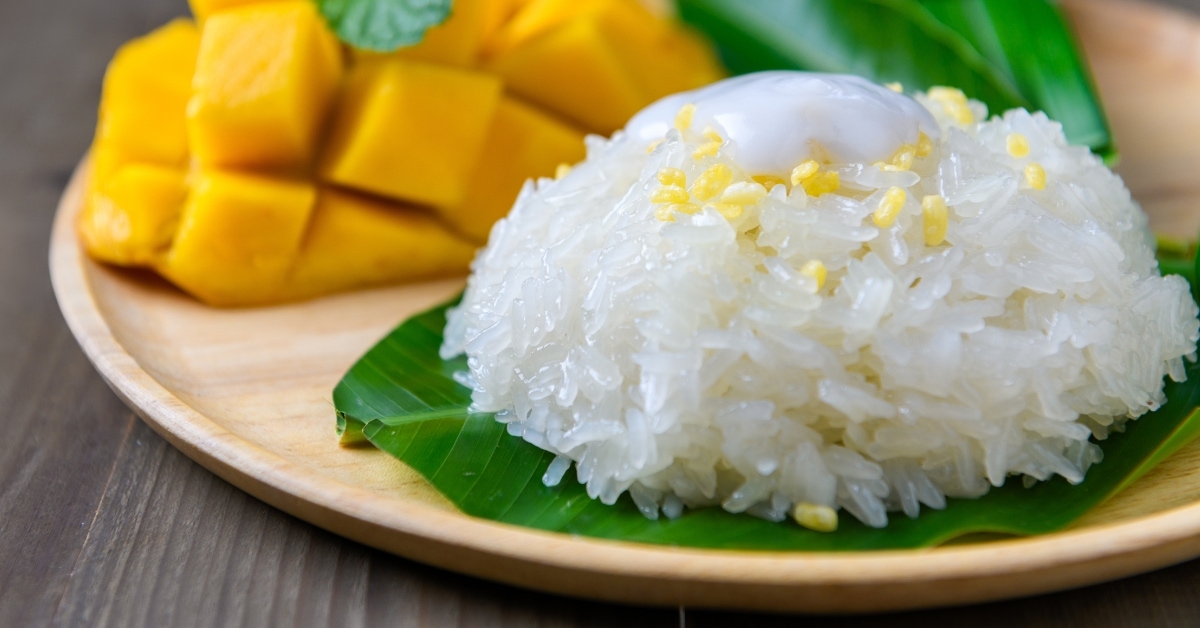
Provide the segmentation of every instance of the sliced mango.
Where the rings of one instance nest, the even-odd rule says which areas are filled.
[[[618,129],[646,103],[636,83],[622,64],[610,41],[596,23],[591,21],[574,21],[529,43],[498,59],[492,67],[504,80],[507,87],[519,96],[544,106],[594,132],[606,134]],[[552,81],[546,79],[549,75],[557,78]]]
[[[311,2],[300,1],[248,5],[214,14],[205,22],[188,111],[188,130],[194,156],[205,167],[251,167],[282,168],[304,166],[313,160],[318,138],[341,79],[342,67],[339,44]]]
[[[479,55],[483,42],[491,5],[501,3],[506,0],[456,0],[452,5],[450,17],[444,22],[427,30],[421,42],[414,46],[401,49],[397,54],[404,58],[463,67],[471,67]]]
[[[652,65],[653,74],[644,88],[652,100],[677,92],[693,89],[723,79],[726,75],[711,45],[699,35],[685,28],[677,27],[670,29],[661,39],[656,42],[654,56],[656,63]]]
[[[485,52],[488,56],[500,56],[568,22],[580,19],[618,21],[630,23],[640,32],[639,37],[660,32],[664,29],[664,22],[656,17],[637,0],[533,0],[524,4],[512,18],[486,45]]]
[[[311,182],[229,172],[207,171],[197,173],[183,211],[174,243],[158,270],[169,279],[205,302],[216,305],[243,305],[270,302],[282,298],[284,284],[298,251],[316,199],[316,188]]]
[[[637,0],[535,0],[524,7],[488,45],[489,67],[503,76],[510,89],[522,97],[573,120],[593,132],[608,134],[624,125],[627,119],[647,104],[668,94],[698,87],[720,77],[721,72],[712,51],[689,31],[658,18]]]
[[[321,194],[287,290],[291,298],[302,298],[342,290],[388,283],[411,281],[466,272],[475,250],[473,245],[454,235],[428,214],[410,207],[399,206],[368,197],[333,189],[324,189]]]
[[[190,20],[178,19],[144,37],[131,41],[120,48],[110,64],[104,81],[95,143],[109,151],[110,162],[137,161],[181,166],[187,161],[188,145],[184,114],[186,110],[200,39],[199,32]]]
[[[703,42],[644,8],[638,0],[456,0],[450,20],[429,30],[421,44],[388,55],[356,51],[348,60],[311,0],[189,0],[203,28],[179,20],[120,49],[107,74],[86,199],[77,227],[83,244],[94,258],[123,265],[149,266],[208,304],[242,306],[305,298],[349,288],[465,272],[476,246],[510,208],[526,179],[553,174],[559,165],[584,158],[583,130],[608,133],[661,94],[694,87],[720,76],[713,55]]]
[[[87,251],[95,258],[122,265],[150,264],[171,245],[187,190],[184,171],[178,169],[151,164],[129,163],[119,167],[103,187],[93,186],[89,193],[79,219],[78,228]]]
[[[262,3],[269,0],[188,0],[193,15],[198,21],[203,21],[213,14],[238,7],[250,4]]]
[[[586,156],[582,132],[534,108],[507,96],[500,102],[483,150],[466,195],[461,203],[452,207],[439,208],[439,213],[459,232],[476,242],[486,242],[493,223],[506,215],[527,179],[553,175],[558,165],[578,162]]]
[[[319,171],[323,180],[407,201],[440,206],[453,206],[462,201],[501,92],[501,82],[492,75],[391,57],[362,61],[351,74]]]

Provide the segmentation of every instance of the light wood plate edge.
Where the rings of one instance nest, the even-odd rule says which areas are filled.
[[[237,437],[187,405],[142,369],[113,336],[91,293],[86,267],[95,263],[83,255],[75,237],[74,221],[83,199],[86,159],[74,174],[59,204],[48,254],[53,287],[64,318],[86,354],[115,393],[165,439],[213,473],[272,506],[347,538],[431,565],[510,584],[559,594],[635,604],[835,613],[860,613],[973,603],[1072,588],[1151,570],[1200,556],[1200,503],[1140,518],[1032,538],[922,550],[837,553],[746,552],[673,548],[599,540],[544,532],[482,520],[420,504],[398,504],[363,489],[336,482]]]

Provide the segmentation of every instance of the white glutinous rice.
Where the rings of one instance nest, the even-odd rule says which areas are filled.
[[[824,526],[843,509],[870,526],[885,527],[889,511],[916,517],[921,507],[943,508],[947,497],[977,497],[1017,474],[1027,483],[1057,475],[1077,484],[1101,455],[1094,438],[1163,404],[1163,376],[1180,379],[1197,343],[1197,308],[1182,277],[1160,277],[1145,217],[1121,181],[1085,148],[1067,145],[1060,126],[1042,114],[1017,109],[987,120],[984,106],[944,87],[911,98],[850,78],[772,72],[664,100],[610,139],[588,137],[588,158],[560,179],[530,182],[477,258],[462,304],[450,312],[442,356],[468,355],[475,410],[498,413],[511,433],[559,456],[543,481],[557,484],[572,462],[589,495],[610,504],[627,491],[646,517],[679,516],[683,508],[713,505],[774,520],[794,516],[807,526]],[[804,89],[765,101],[754,91],[794,81]],[[734,116],[747,101],[757,104],[742,119]]]

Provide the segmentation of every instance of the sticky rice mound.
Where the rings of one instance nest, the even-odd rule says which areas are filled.
[[[512,435],[558,455],[542,481],[556,485],[573,464],[589,495],[611,505],[626,491],[647,518],[712,505],[777,521],[792,516],[818,530],[842,508],[869,526],[885,527],[890,510],[916,517],[921,506],[942,509],[948,497],[976,497],[1009,480],[1030,483],[1057,475],[1077,484],[1102,455],[1094,440],[1164,403],[1163,377],[1182,381],[1198,337],[1197,308],[1182,277],[1160,276],[1146,219],[1122,182],[1085,148],[1068,145],[1059,125],[1040,113],[1014,110],[988,120],[983,104],[932,92],[915,96],[941,126],[940,138],[903,149],[890,164],[815,161],[789,179],[744,170],[712,129],[674,128],[652,145],[629,134],[588,138],[588,158],[559,179],[530,183],[477,257],[462,303],[449,314],[442,356],[467,355],[474,410],[494,413]]]

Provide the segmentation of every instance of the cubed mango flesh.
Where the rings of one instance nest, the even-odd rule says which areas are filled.
[[[203,21],[213,14],[238,7],[250,4],[262,3],[269,0],[188,0],[193,15],[197,20]]]
[[[188,111],[188,128],[193,154],[204,167],[244,167],[285,168],[303,166],[311,162],[342,75],[341,47],[312,2],[294,1],[247,5],[217,13],[205,22]]]
[[[525,99],[546,107],[555,113],[572,120],[590,131],[606,134],[622,127],[629,118],[647,103],[637,83],[623,64],[613,42],[596,22],[588,20],[570,22],[496,59],[492,69],[504,79],[506,87]],[[552,75],[556,80],[547,80]]]
[[[402,57],[422,61],[468,67],[474,65],[483,44],[491,4],[496,4],[505,0],[455,0],[451,7],[451,13],[445,22],[427,30],[421,42],[414,46],[400,49],[397,54]]]
[[[507,214],[526,180],[531,178],[552,176],[560,163],[572,164],[585,158],[583,132],[534,108],[507,96],[500,102],[482,153],[464,200],[457,206],[438,208],[439,213],[459,232],[476,242],[486,242],[492,224]]]
[[[169,247],[176,230],[180,213],[187,191],[184,172],[180,169],[144,163],[127,163],[119,167],[102,185],[91,185],[77,226],[87,251],[95,258],[122,265],[142,265],[152,263]]]
[[[391,57],[383,57],[361,61],[352,73],[332,127],[319,172],[325,181],[402,200],[438,206],[452,206],[462,201],[501,93],[500,79],[488,74]]]
[[[607,134],[619,128],[638,110],[664,95],[698,87],[720,77],[721,71],[712,51],[691,33],[656,16],[636,0],[533,0],[514,16],[488,45],[489,67],[501,75],[512,92],[577,122],[592,132]]]
[[[355,288],[465,273],[475,252],[475,246],[453,234],[426,212],[335,189],[324,189],[321,193],[287,289],[291,298],[301,298]]]
[[[429,30],[420,44],[387,55],[358,51],[348,59],[311,0],[189,0],[202,27],[180,20],[120,49],[107,74],[86,199],[77,227],[84,245],[94,258],[118,264],[148,266],[210,305],[243,306],[306,298],[352,288],[466,272],[476,246],[509,209],[527,179],[554,174],[557,166],[584,158],[583,130],[606,133],[621,127],[629,116],[665,93],[697,87],[721,76],[711,50],[699,39],[644,8],[638,0],[456,0],[450,20]]]
[[[182,166],[187,162],[188,146],[185,117],[200,38],[199,32],[190,20],[178,19],[144,37],[133,40],[120,48],[109,65],[104,79],[95,144],[105,147],[114,161],[135,161]]]
[[[284,283],[293,265],[316,200],[316,187],[311,182],[231,172],[204,171],[197,173],[183,211],[175,241],[158,270],[169,279],[205,302],[216,305],[244,305],[270,302],[282,298]]]

